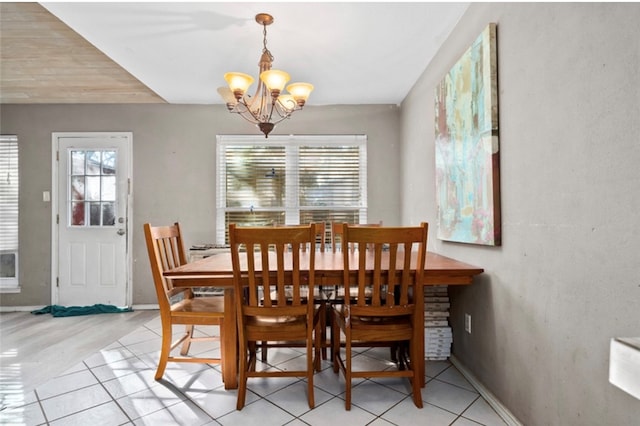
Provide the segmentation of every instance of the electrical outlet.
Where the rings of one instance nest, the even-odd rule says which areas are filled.
[[[465,313],[465,331],[470,334],[471,334],[471,315]]]

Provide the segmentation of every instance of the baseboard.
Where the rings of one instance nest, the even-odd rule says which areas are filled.
[[[17,312],[29,312],[41,309],[45,306],[41,305],[37,305],[39,306],[0,306],[0,313]]]
[[[42,304],[37,306],[0,306],[0,313],[17,312],[30,312],[36,310],[42,309],[43,308]],[[132,308],[134,311],[139,310],[137,311],[146,310],[159,310],[159,306],[156,304],[142,304],[138,305],[133,305]]]
[[[477,379],[453,354],[449,357],[451,362],[460,372],[474,387],[487,402],[508,425],[513,426],[523,426],[523,424]]]
[[[159,310],[159,305],[155,304],[142,304],[138,305],[133,305],[132,308],[134,311],[139,310]]]

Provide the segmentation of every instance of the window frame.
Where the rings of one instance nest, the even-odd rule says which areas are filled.
[[[285,198],[283,207],[254,209],[261,212],[278,211],[284,210],[286,225],[299,225],[300,211],[327,210],[327,206],[319,206],[315,208],[308,206],[301,207],[299,194],[300,188],[298,179],[289,179],[293,176],[299,176],[299,161],[298,148],[309,146],[345,146],[356,147],[360,150],[358,155],[359,163],[358,167],[359,177],[359,202],[357,206],[343,207],[345,211],[358,210],[359,223],[367,223],[368,206],[367,193],[367,135],[270,135],[268,139],[257,135],[217,135],[216,147],[216,244],[225,244],[227,226],[226,222],[226,213],[250,211],[248,207],[232,208],[226,207],[226,178],[227,170],[226,165],[225,150],[227,146],[283,146],[285,150]],[[332,206],[329,210],[338,212],[342,209],[338,206]]]

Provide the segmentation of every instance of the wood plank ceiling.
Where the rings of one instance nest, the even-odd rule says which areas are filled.
[[[165,103],[167,102],[105,55],[86,40],[37,3],[9,3],[1,2],[0,7],[0,104],[70,103]]]

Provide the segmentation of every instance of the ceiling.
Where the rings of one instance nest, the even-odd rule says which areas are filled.
[[[112,2],[104,3],[63,2],[59,3],[0,3],[0,103],[135,103],[222,104],[216,89],[225,84],[223,76],[226,71],[241,71],[257,77],[263,39],[262,28],[254,19],[257,13],[265,12],[274,16],[274,23],[267,27],[267,46],[274,57],[274,68],[288,71],[293,81],[307,81],[315,86],[307,105],[362,104],[400,104],[468,7],[469,3],[431,3],[427,2],[387,3],[374,2],[250,3],[245,2],[147,3]]]

